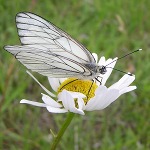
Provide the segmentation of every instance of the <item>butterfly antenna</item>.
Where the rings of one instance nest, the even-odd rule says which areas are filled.
[[[134,74],[128,72],[128,73],[124,71],[111,67],[107,67],[105,68],[110,68],[119,72],[129,75],[129,76],[133,76]]]
[[[139,50],[135,50],[127,54],[116,59],[110,63],[105,66],[105,67],[113,63],[114,62],[123,58],[134,53],[142,50],[143,49],[137,49]],[[114,68],[114,70],[115,70],[115,69]],[[118,71],[119,71],[119,70],[118,69]]]

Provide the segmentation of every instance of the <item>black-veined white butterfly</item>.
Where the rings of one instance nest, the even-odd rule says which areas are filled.
[[[33,71],[37,72],[45,76],[58,78],[75,77],[81,79],[95,79],[98,75],[107,73],[106,66],[101,66],[97,64],[93,56],[85,47],[62,30],[53,24],[38,16],[34,14],[30,13],[23,12],[16,15],[16,23],[21,43],[21,46],[17,45],[13,46],[5,46],[4,48],[9,52],[15,56],[22,64]]]
[[[105,74],[106,70],[105,66],[98,66],[93,56],[83,45],[79,43],[75,40],[69,35],[51,23],[36,15],[31,13],[27,13],[23,12],[16,15],[16,23],[20,39],[22,46],[17,45],[13,46],[6,46],[4,47],[7,51],[11,53],[24,65],[28,68],[41,74],[45,76],[52,77],[60,78],[73,77],[88,79],[92,79],[96,77],[100,74]]]

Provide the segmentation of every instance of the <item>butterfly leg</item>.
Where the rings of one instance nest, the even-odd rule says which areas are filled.
[[[92,78],[92,82],[87,94],[87,100],[88,98],[89,93],[90,95],[90,91],[93,85],[94,81]]]
[[[102,85],[102,81],[103,77],[97,76],[99,77],[95,77],[95,80],[99,82],[100,85]],[[99,78],[100,78],[100,79],[99,80]]]
[[[60,90],[61,90],[66,86],[71,83],[76,81],[80,79],[76,79],[74,80],[69,82],[63,86],[62,86]]]

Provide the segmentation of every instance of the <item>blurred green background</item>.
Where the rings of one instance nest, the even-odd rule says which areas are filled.
[[[49,113],[44,109],[26,105],[19,104],[19,101],[24,98],[42,102],[40,93],[44,91],[27,75],[25,67],[18,62],[14,57],[3,49],[4,45],[13,44],[11,45],[20,44],[15,25],[15,17],[16,13],[24,11],[29,11],[39,15],[52,22],[67,32],[84,45],[92,52],[96,52],[100,56],[104,55],[107,58],[113,58],[117,56],[121,56],[138,48],[142,48],[143,50],[119,61],[116,67],[121,70],[133,72],[136,76],[136,81],[132,84],[137,86],[137,90],[122,96],[110,106],[104,110],[92,112],[87,112],[85,116],[76,115],[59,144],[58,149],[65,150],[90,150],[94,149],[101,150],[150,150],[150,60],[150,0],[136,0],[126,1],[114,0],[110,1],[102,0],[82,0],[72,1],[66,0],[62,1],[58,0],[43,0],[45,1],[31,0],[22,1],[14,0],[0,0],[0,150],[49,150],[52,137],[50,133],[50,128],[57,132],[66,117],[66,114],[53,114]],[[116,82],[123,74],[113,71],[110,79],[106,85]],[[49,89],[50,87],[46,77],[34,73],[40,82]]]

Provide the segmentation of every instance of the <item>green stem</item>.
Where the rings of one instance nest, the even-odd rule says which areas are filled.
[[[52,142],[51,150],[55,150],[57,145],[58,145],[59,142],[65,131],[71,122],[74,116],[74,115],[75,114],[70,112],[67,117],[65,121],[57,135],[54,139],[53,144]]]

